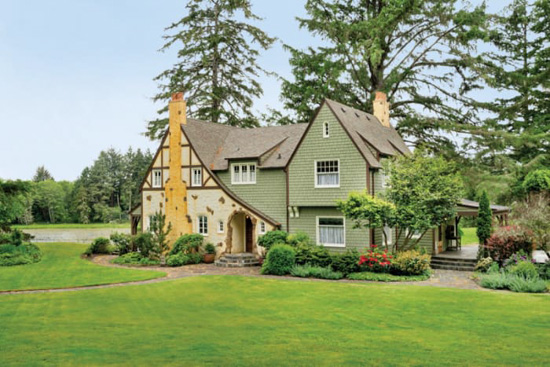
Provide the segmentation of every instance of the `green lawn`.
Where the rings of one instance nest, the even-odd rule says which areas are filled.
[[[92,223],[88,224],[76,223],[58,223],[54,224],[46,223],[39,223],[27,225],[14,225],[11,227],[23,230],[26,229],[87,229],[110,228],[130,228],[130,222],[126,223]]]
[[[100,266],[80,258],[80,254],[86,249],[87,245],[68,243],[43,243],[39,245],[43,252],[43,259],[38,263],[29,265],[9,267],[0,267],[0,290],[40,289],[51,288],[62,288],[76,286],[83,286],[150,279],[164,276],[164,273],[158,272],[129,269],[109,268]]]
[[[479,241],[476,234],[476,228],[462,228],[463,234],[462,238],[461,239],[461,244],[466,246],[469,245],[477,245]]]
[[[0,296],[0,340],[2,365],[211,365],[216,366],[239,365],[328,365],[435,365],[547,365],[550,339],[550,296],[532,295],[413,286],[296,281],[232,276],[203,276],[152,284],[62,293]]]

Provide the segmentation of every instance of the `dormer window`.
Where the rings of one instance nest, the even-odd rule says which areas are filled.
[[[329,136],[329,124],[328,122],[324,122],[323,125],[323,138],[328,138]]]
[[[257,168],[255,163],[248,163],[244,164],[232,164],[232,184],[256,184]]]
[[[159,169],[154,169],[152,172],[152,187],[154,188],[158,188],[162,187],[162,171]]]

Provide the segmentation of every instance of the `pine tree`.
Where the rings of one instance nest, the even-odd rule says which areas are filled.
[[[33,177],[32,181],[36,182],[40,182],[48,180],[54,180],[53,176],[51,174],[45,167],[46,166],[39,166],[36,171],[35,175]]]
[[[474,65],[473,50],[474,40],[484,35],[483,29],[486,19],[483,6],[472,10],[460,9],[457,0],[404,1],[400,0],[308,0],[305,7],[309,17],[298,19],[301,27],[323,40],[323,46],[301,50],[286,46],[291,53],[290,61],[294,80],[283,82],[282,98],[286,108],[294,112],[299,122],[307,122],[313,114],[313,110],[325,97],[333,99],[365,111],[371,111],[375,91],[386,91],[391,104],[391,114],[401,132],[417,142],[423,142],[447,149],[454,147],[447,138],[436,132],[458,126],[474,124],[476,116],[468,107],[476,104],[467,93],[479,87],[475,75],[470,72],[470,66]]]
[[[251,23],[261,19],[251,11],[250,0],[190,0],[187,5],[187,15],[165,29],[169,32],[174,32],[163,36],[167,41],[161,49],[163,51],[173,48],[178,48],[178,61],[169,69],[158,75],[155,80],[159,82],[160,92],[154,97],[154,101],[167,102],[172,94],[176,92],[185,91],[188,102],[188,112],[190,117],[236,126],[250,127],[259,125],[257,119],[252,112],[253,98],[258,98],[263,94],[263,90],[257,80],[259,74],[266,71],[258,65],[257,60],[261,50],[267,50],[275,40]],[[162,136],[167,125],[167,119],[160,118],[149,122],[146,135],[156,140]],[[157,112],[163,114],[168,110],[166,105]]]
[[[491,235],[492,231],[492,212],[490,206],[490,202],[486,191],[483,191],[479,204],[476,233],[479,240],[479,245],[478,258],[483,258],[487,256],[487,252],[485,248],[487,241]]]

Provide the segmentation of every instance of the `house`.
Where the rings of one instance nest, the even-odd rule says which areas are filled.
[[[216,244],[219,254],[258,253],[257,238],[269,230],[280,229],[293,233],[305,232],[318,243],[337,251],[352,248],[362,249],[369,244],[382,244],[382,230],[355,229],[336,208],[336,200],[347,198],[349,192],[367,190],[372,196],[384,190],[385,180],[383,161],[393,156],[410,154],[410,150],[389,122],[389,105],[383,92],[375,95],[373,115],[327,99],[321,104],[310,124],[303,124],[245,129],[186,118],[186,103],[181,92],[174,95],[169,105],[169,128],[162,140],[141,186],[142,204],[132,210],[132,226],[135,233],[141,220],[141,228],[148,229],[152,214],[160,210],[171,224],[170,242],[186,233],[201,233],[207,241]],[[427,232],[420,242],[430,253],[444,250],[446,228],[442,227]],[[396,235],[395,231],[388,230],[390,237]]]

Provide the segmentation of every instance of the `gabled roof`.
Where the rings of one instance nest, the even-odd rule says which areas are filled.
[[[479,208],[479,202],[474,201],[466,199],[461,199],[459,205],[468,208],[473,209],[473,213],[474,211],[477,215],[477,212]],[[493,214],[497,214],[508,213],[510,212],[510,208],[506,206],[496,205],[490,205],[491,211],[492,209]],[[459,208],[459,213],[460,215],[461,211]],[[466,212],[466,210],[462,210],[462,212]]]
[[[227,170],[229,159],[260,159],[260,168],[282,168],[286,166],[301,137],[307,128],[307,124],[300,124],[249,129],[228,126],[199,120],[189,119],[186,125],[182,125],[183,130],[192,142],[196,152],[207,167],[213,170]]]
[[[410,154],[410,151],[397,131],[392,127],[384,127],[375,116],[359,110],[325,98],[325,102],[345,129],[361,153],[372,168],[381,168],[382,166],[373,153],[373,149],[381,155],[392,156],[406,154]]]

